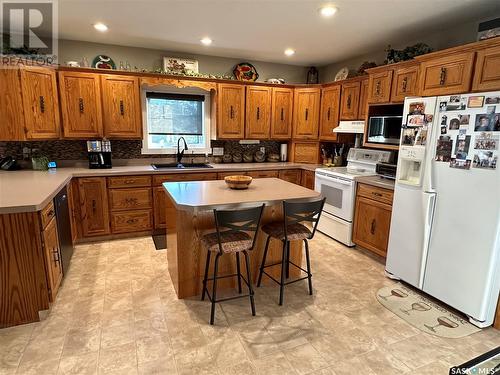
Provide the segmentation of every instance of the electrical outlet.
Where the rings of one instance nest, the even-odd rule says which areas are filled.
[[[212,155],[215,156],[223,156],[224,154],[224,148],[222,147],[216,147],[212,148]]]

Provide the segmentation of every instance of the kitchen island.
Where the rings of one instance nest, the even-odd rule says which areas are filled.
[[[253,180],[248,189],[244,190],[230,190],[224,181],[167,182],[163,184],[167,197],[167,210],[166,214],[167,230],[167,253],[169,273],[176,291],[178,298],[187,298],[201,294],[203,273],[206,260],[207,251],[201,244],[201,237],[206,233],[215,231],[213,209],[239,209],[266,204],[260,224],[283,219],[282,200],[313,200],[318,198],[319,193],[309,189],[275,178],[262,178]],[[255,282],[262,257],[266,238],[261,231],[258,236],[254,250],[250,252],[250,263],[252,279]],[[219,266],[219,275],[234,273],[237,268],[233,256],[222,256]],[[269,263],[274,263],[281,260],[282,243],[272,239],[269,249],[267,258]],[[301,264],[302,258],[301,241],[292,241],[291,246],[291,260],[297,264]],[[218,285],[222,288],[234,287],[234,279],[222,279]],[[279,276],[280,267],[274,267],[267,270],[275,277]],[[293,266],[290,270],[291,277],[297,276],[298,272]]]

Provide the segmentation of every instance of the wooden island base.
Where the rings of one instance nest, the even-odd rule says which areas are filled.
[[[201,243],[201,237],[206,233],[215,232],[214,215],[212,210],[196,212],[176,209],[170,197],[166,193],[167,205],[167,247],[168,269],[178,297],[181,299],[200,295],[202,291],[202,284],[207,252]],[[249,253],[252,282],[256,282],[267,236],[260,230],[254,250]],[[219,275],[236,273],[236,265],[235,254],[224,254],[219,261]],[[261,224],[283,219],[281,203],[265,207]],[[267,258],[268,264],[281,261],[282,251],[282,242],[277,240],[271,240]],[[292,241],[291,246],[290,257],[293,262],[300,265],[302,260],[303,253],[301,241]],[[218,290],[236,287],[236,277],[218,280],[217,286]],[[280,274],[280,266],[275,266],[265,270],[279,280]],[[290,270],[290,278],[299,276],[299,270],[291,265]],[[240,257],[241,265],[241,271],[245,278],[246,272],[244,257]],[[209,276],[213,273],[214,256],[212,255]],[[264,274],[263,283],[273,283]],[[209,281],[209,288],[213,285]]]

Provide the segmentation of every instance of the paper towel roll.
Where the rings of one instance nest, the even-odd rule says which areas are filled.
[[[282,143],[280,147],[280,160],[283,162],[287,161],[287,145],[286,143]]]

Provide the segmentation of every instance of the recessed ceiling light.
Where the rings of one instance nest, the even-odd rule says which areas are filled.
[[[99,22],[99,23],[94,24],[94,28],[99,31],[102,32],[104,32],[108,30],[108,27],[104,24]]]
[[[207,37],[205,37],[200,40],[201,43],[207,46],[212,44],[213,40]]]
[[[291,48],[287,48],[284,52],[286,56],[291,56],[295,54],[295,50]]]
[[[320,14],[324,17],[330,17],[334,15],[337,11],[338,10],[335,6],[329,5],[328,5],[321,7],[319,10]]]

